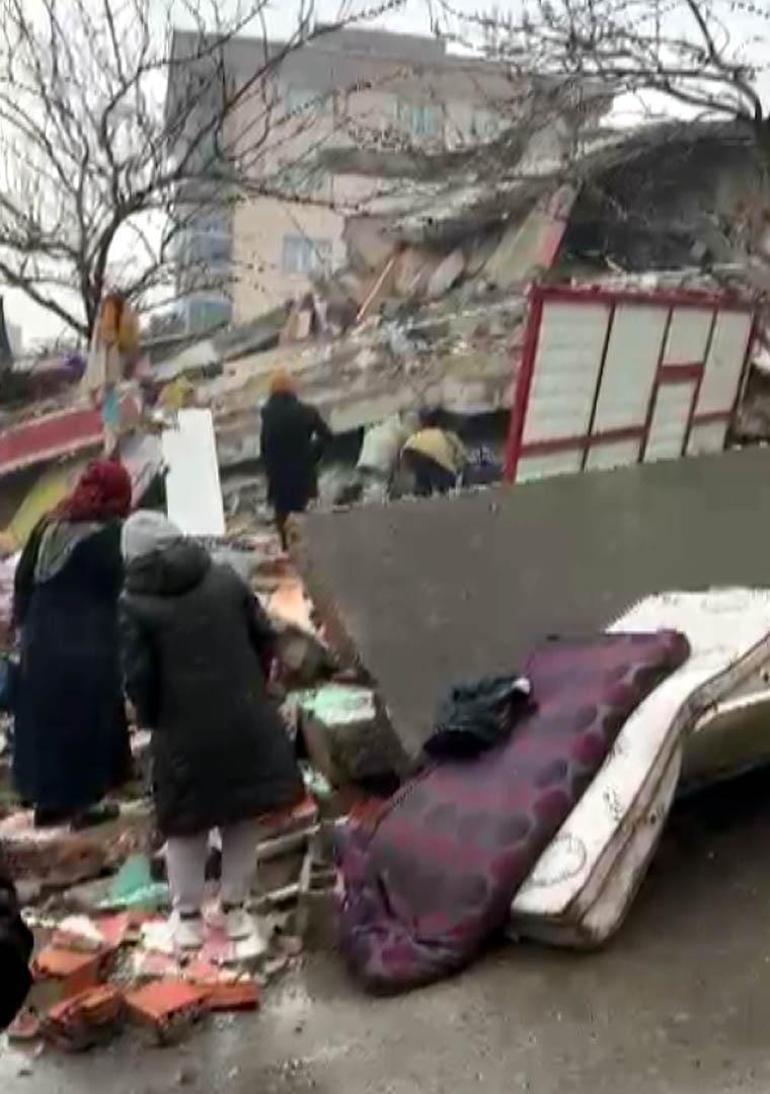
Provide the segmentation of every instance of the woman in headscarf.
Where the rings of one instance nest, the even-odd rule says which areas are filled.
[[[258,932],[245,907],[256,862],[260,815],[292,804],[304,795],[290,740],[276,707],[266,692],[275,634],[250,589],[230,566],[214,563],[203,547],[185,537],[162,514],[140,510],[132,515],[122,529],[126,575],[121,617],[126,692],[136,708],[140,724],[152,730],[154,793],[158,827],[167,840],[167,866],[175,913],[171,923],[172,941],[178,949],[196,949],[203,941],[202,907],[209,831],[218,828],[222,839],[221,910],[226,931],[233,941],[250,938],[258,943]]]
[[[70,496],[35,527],[15,571],[14,624],[20,632],[20,665],[16,696],[13,768],[16,787],[22,799],[34,805],[36,825],[43,826],[70,822],[76,828],[113,818],[116,807],[97,808],[103,797],[127,778],[130,772],[130,754],[120,671],[117,606],[123,575],[120,547],[121,521],[130,510],[131,480],[122,464],[113,460],[90,463]]]
[[[276,523],[284,550],[287,546],[286,523],[290,514],[304,512],[310,500],[317,495],[317,467],[324,450],[331,439],[331,432],[317,409],[301,401],[297,395],[293,379],[286,370],[278,370],[271,379],[270,395],[262,411],[261,454],[268,481],[268,499],[275,512]]]

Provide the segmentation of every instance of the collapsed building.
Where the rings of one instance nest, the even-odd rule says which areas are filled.
[[[296,374],[305,395],[319,406],[335,433],[351,438],[341,457],[352,461],[360,430],[392,413],[424,403],[441,404],[472,432],[477,422],[499,450],[504,442],[528,318],[528,292],[533,283],[610,286],[656,291],[682,287],[738,295],[754,304],[763,298],[765,274],[763,259],[767,214],[750,134],[733,125],[664,123],[629,134],[617,131],[585,132],[557,154],[543,155],[542,134],[505,132],[482,148],[441,153],[344,148],[325,153],[336,174],[388,176],[398,185],[348,214],[344,233],[348,262],[337,274],[316,278],[313,292],[244,323],[200,337],[173,338],[152,351],[154,380],[159,386],[183,377],[194,387],[198,403],[211,407],[224,486],[236,509],[242,486],[253,484],[259,453],[259,420],[271,372],[279,364]],[[754,439],[763,435],[761,374],[753,370],[746,389],[757,412],[743,404],[737,419],[739,432]],[[78,402],[72,387],[56,398],[25,407],[6,421],[24,432],[27,420]],[[72,451],[65,442],[53,452],[42,445],[24,467],[43,469],[46,462]],[[8,520],[36,480],[29,470],[15,482]],[[0,470],[7,488],[20,466],[11,452],[0,455]]]
[[[434,728],[436,698],[460,680],[521,668],[535,678],[536,709],[528,714],[540,740],[551,716],[591,756],[554,809],[571,769],[561,752],[533,776],[526,764],[514,764],[522,796],[533,787],[533,816],[493,816],[465,801],[426,797],[426,786],[410,781],[391,805],[396,823],[438,825],[442,860],[461,851],[490,866],[497,888],[467,871],[449,880],[416,840],[411,862],[384,840],[385,856],[372,866],[383,893],[419,903],[418,928],[437,923],[451,898],[485,927],[491,893],[497,918],[513,934],[574,946],[596,946],[617,931],[649,864],[683,770],[692,783],[767,760],[766,710],[770,603],[762,591],[767,505],[757,504],[756,485],[769,470],[762,450],[707,456],[690,445],[699,427],[710,430],[710,450],[722,450],[752,349],[757,287],[739,263],[740,232],[724,233],[725,250],[701,238],[718,220],[686,220],[683,201],[670,207],[682,230],[668,235],[646,221],[653,190],[640,191],[638,221],[612,220],[613,196],[655,156],[671,155],[671,129],[586,152],[578,178],[565,179],[561,164],[522,170],[492,188],[476,178],[437,186],[421,178],[423,206],[410,189],[407,206],[351,218],[346,229],[349,265],[299,301],[171,351],[156,367],[156,383],[187,377],[197,402],[211,408],[220,466],[226,474],[250,468],[259,456],[259,411],[274,367],[287,367],[341,436],[421,402],[438,402],[465,419],[497,413],[502,438],[521,408],[521,434],[537,400],[518,403],[522,374],[542,366],[532,346],[533,310],[551,297],[566,307],[592,307],[612,295],[611,316],[592,341],[597,382],[581,391],[585,433],[553,429],[546,400],[530,455],[574,460],[542,473],[591,468],[594,442],[640,446],[623,459],[643,465],[604,475],[559,476],[512,491],[499,488],[435,501],[310,514],[302,523],[294,551],[308,589],[346,672],[321,691],[294,695],[296,720],[308,722],[305,743],[318,773],[362,783],[409,776]],[[0,474],[37,476],[27,515],[61,486],[49,480],[99,446],[98,414],[65,396],[62,405],[7,423],[0,449]],[[548,705],[549,657],[563,649],[579,663],[590,645],[602,702],[576,704],[570,684],[563,707]],[[616,644],[618,628],[637,631],[650,660],[606,664],[598,651]],[[301,874],[287,886],[295,897],[311,887],[315,859],[305,847],[317,818],[313,805],[301,831]],[[604,380],[616,380],[610,417],[633,403],[645,419],[599,430]],[[650,393],[612,371],[627,347],[611,340],[622,328],[632,359],[650,369]],[[578,376],[586,361],[581,323],[559,334],[566,371]],[[683,399],[673,440],[667,418],[654,436],[660,387]],[[143,446],[146,422],[126,394],[124,444]],[[427,978],[457,966],[455,953],[433,952]],[[713,198],[733,209],[736,193],[716,186]],[[741,586],[690,598],[691,586]],[[717,134],[690,136],[697,156]],[[598,714],[615,704],[614,737]],[[141,457],[155,470],[162,457],[155,446]],[[365,964],[364,975],[378,985],[389,977]],[[290,594],[306,611],[301,583]],[[280,830],[280,851],[296,832]],[[671,642],[672,627],[690,644]],[[345,879],[355,893],[352,866]]]

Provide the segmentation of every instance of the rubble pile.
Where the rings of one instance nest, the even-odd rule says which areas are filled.
[[[190,957],[174,951],[167,928],[170,899],[163,848],[155,831],[149,791],[149,732],[132,729],[135,781],[122,795],[118,820],[76,834],[69,827],[36,829],[31,813],[19,809],[10,789],[9,756],[5,756],[7,793],[0,819],[0,848],[16,881],[28,921],[35,934],[34,986],[26,1007],[9,1032],[12,1042],[73,1052],[96,1048],[110,1041],[129,1025],[158,1045],[174,1044],[209,1014],[256,1011],[270,982],[300,961],[306,947],[333,944],[331,834],[337,818],[365,796],[350,780],[373,769],[338,760],[339,719],[363,737],[383,740],[381,717],[370,689],[344,678],[315,624],[301,582],[286,557],[278,552],[270,538],[234,537],[217,547],[219,554],[229,554],[261,596],[278,631],[286,731],[295,737],[308,792],[303,802],[291,809],[260,818],[262,837],[256,849],[257,871],[250,903],[267,946],[230,941],[211,910],[204,948]],[[206,877],[213,890],[221,867],[221,850],[213,834]],[[336,762],[323,769],[315,759],[333,753]]]

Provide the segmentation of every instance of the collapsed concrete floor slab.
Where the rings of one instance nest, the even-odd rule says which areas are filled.
[[[415,756],[428,736],[438,700],[452,682],[520,667],[528,650],[549,635],[599,631],[640,597],[665,589],[692,589],[731,584],[766,587],[770,582],[770,450],[753,449],[700,458],[669,461],[610,472],[595,472],[441,498],[307,515],[301,522],[296,554],[307,586],[334,643],[346,659],[357,660],[378,685],[406,755]]]

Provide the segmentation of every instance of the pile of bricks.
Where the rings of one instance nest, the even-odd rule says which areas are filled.
[[[253,975],[219,966],[199,958],[187,962],[140,950],[139,942],[146,915],[125,914],[91,919],[81,916],[64,920],[35,958],[33,969],[35,979],[30,1008],[23,1012],[9,1033],[17,1043],[43,1038],[47,1043],[64,1051],[77,1052],[104,1044],[117,1035],[128,1022],[149,1033],[153,1041],[164,1046],[176,1042],[207,1013],[252,1011],[260,1007],[260,986]],[[131,947],[133,962],[123,961]]]

